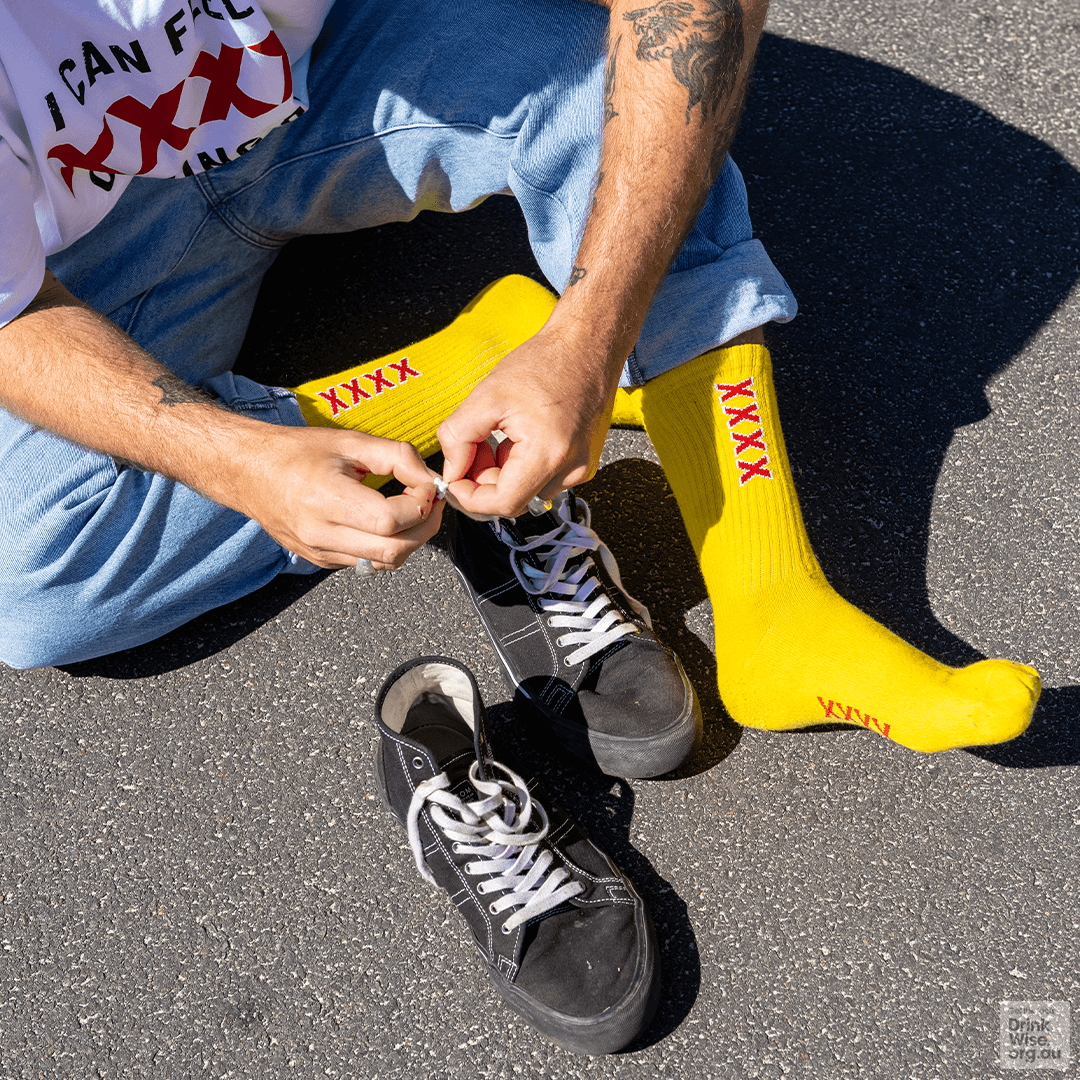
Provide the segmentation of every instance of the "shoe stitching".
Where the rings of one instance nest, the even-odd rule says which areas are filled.
[[[565,818],[563,822],[551,835],[551,843],[553,847],[564,838],[573,828],[573,823],[569,818]]]
[[[405,777],[410,789],[414,792],[420,781],[418,780],[414,782],[412,771],[408,767],[405,760],[405,743],[401,741],[396,741],[396,749],[400,767],[402,773]],[[429,757],[425,754],[429,767],[433,767]]]
[[[552,698],[552,705],[555,711],[561,715],[570,702],[576,698],[576,691],[569,685],[554,679]]]
[[[558,850],[560,858],[567,867],[571,869],[574,875],[587,879],[596,885],[600,885],[606,883],[615,883],[624,880],[618,875],[612,875],[598,876],[589,872],[580,866],[563,851],[560,847]]]
[[[537,633],[542,632],[542,627],[534,623],[528,624],[501,637],[500,639],[504,645],[509,645],[516,644]]]
[[[551,676],[545,684],[538,697],[541,702],[553,704],[551,700],[552,695],[556,692],[559,684],[555,677]]]
[[[551,628],[546,625],[543,611],[539,605],[538,598],[525,591],[525,596],[529,606],[533,613],[533,619],[541,633],[543,641],[547,645],[552,665],[551,679],[557,680],[562,668],[561,660],[549,632]]]
[[[487,602],[516,587],[520,588],[519,583],[515,580],[504,583],[494,587],[486,592],[477,594],[479,602]]]

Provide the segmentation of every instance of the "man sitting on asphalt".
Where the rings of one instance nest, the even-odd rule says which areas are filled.
[[[949,670],[910,648],[834,594],[807,543],[783,445],[761,326],[794,316],[796,302],[751,231],[742,179],[727,155],[764,20],[766,0],[666,0],[641,8],[625,0],[460,0],[452,5],[371,0],[0,0],[0,659],[17,667],[67,663],[137,646],[282,574],[358,564],[380,571],[397,567],[440,528],[445,487],[458,506],[450,551],[517,694],[555,739],[612,774],[649,777],[676,767],[692,750],[701,722],[693,691],[675,656],[657,640],[570,487],[594,473],[620,385],[644,388],[619,406],[649,430],[676,496],[714,604],[720,696],[736,721],[775,729],[843,720],[923,751],[1004,740],[1024,730],[1039,690],[1035,672],[1000,660]],[[380,790],[408,829],[420,871],[450,888],[465,911],[501,994],[539,1028],[577,1050],[617,1049],[649,1021],[659,987],[649,924],[632,886],[573,830],[538,827],[523,780],[504,781],[488,757],[476,685],[460,664],[420,661],[392,676],[380,699]],[[497,283],[444,332],[406,351],[289,392],[232,374],[263,275],[289,238],[409,219],[421,209],[463,210],[502,191],[520,200],[537,260],[561,298],[530,284]],[[369,477],[394,475],[405,493],[384,498]],[[441,479],[421,459],[438,444],[446,457]]]
[[[439,528],[429,473],[409,447],[351,432],[308,429],[289,395],[230,375],[263,274],[289,237],[406,220],[423,208],[463,210],[495,192],[513,191],[523,207],[538,261],[563,296],[542,331],[511,353],[441,430],[449,475],[462,476],[476,444],[499,428],[514,450],[496,483],[456,494],[469,510],[513,516],[537,493],[547,498],[595,470],[621,372],[633,383],[796,309],[792,296],[750,232],[741,179],[725,158],[765,13],[762,2],[613,3],[608,57],[608,12],[589,4],[484,0],[458,5],[202,0],[174,4],[36,3],[0,3],[0,245],[0,358],[3,566],[0,572],[0,660],[21,667],[71,662],[143,643],[284,573],[372,561],[376,568],[396,567]],[[389,500],[358,483],[356,471],[397,475],[410,490]],[[672,264],[718,173],[706,212]]]
[[[765,15],[765,0],[666,0],[646,8],[611,0],[610,11],[574,0],[468,0],[452,5],[316,0],[189,0],[188,4],[0,1],[0,240],[4,281],[0,288],[0,660],[21,667],[71,662],[139,645],[284,573],[358,563],[392,569],[434,534],[442,518],[429,470],[394,429],[437,433],[453,498],[469,513],[517,518],[534,497],[548,501],[595,470],[619,383],[643,387],[638,404],[675,492],[717,613],[718,684],[727,709],[740,722],[779,729],[840,719],[922,750],[999,741],[1024,729],[1039,687],[1031,669],[993,662],[953,672],[903,644],[831,592],[806,541],[778,425],[761,325],[794,316],[794,298],[751,232],[742,178],[727,155]],[[562,298],[504,327],[496,311],[479,341],[433,351],[423,379],[409,365],[331,378],[330,417],[319,417],[288,392],[232,375],[262,275],[290,237],[404,220],[426,207],[460,211],[507,189],[521,202],[538,262]],[[540,619],[547,645],[502,659],[517,687],[540,678],[534,697],[591,744],[597,725],[617,739],[676,741],[639,768],[656,772],[684,751],[692,720],[680,667],[668,654],[601,679],[604,649],[581,656],[581,633],[627,647],[644,628],[629,602],[582,606],[568,635]],[[361,481],[370,474],[397,476],[406,492],[387,499]],[[540,583],[566,599],[563,564]],[[572,505],[559,526],[589,531]],[[560,665],[560,649],[573,645],[578,662]]]

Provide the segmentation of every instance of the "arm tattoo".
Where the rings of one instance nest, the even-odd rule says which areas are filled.
[[[617,55],[622,38],[621,34],[611,47],[605,73],[604,98],[605,112],[604,121],[605,125],[618,114],[614,109],[612,104],[615,80]]]
[[[579,266],[575,266],[570,276],[567,287],[569,288],[575,285],[587,275],[587,270],[584,268]]]
[[[595,211],[597,204],[598,192],[604,178],[604,170],[599,170],[597,176],[596,181],[594,186],[593,197],[589,212],[590,214]]]
[[[164,374],[153,380],[152,385],[159,387],[163,393],[159,404],[166,405],[170,407],[185,403],[197,403],[217,405],[216,401],[204,392],[189,385],[174,375]]]
[[[744,50],[742,11],[738,0],[704,0],[704,11],[688,0],[660,0],[660,2],[625,14],[623,18],[631,23],[638,39],[635,56],[643,62],[669,60],[674,77],[689,91],[685,123],[690,123],[690,112],[700,103],[702,121],[719,110],[735,86]]]

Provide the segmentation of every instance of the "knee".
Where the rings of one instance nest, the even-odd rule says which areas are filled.
[[[12,668],[27,669],[71,663],[97,655],[106,650],[94,651],[92,638],[87,640],[85,614],[78,611],[78,604],[69,597],[52,597],[47,589],[34,589],[32,580],[0,581],[0,661]]]

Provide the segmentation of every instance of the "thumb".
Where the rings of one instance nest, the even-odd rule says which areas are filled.
[[[498,424],[498,417],[487,409],[471,408],[467,400],[438,427],[437,436],[444,456],[443,477],[447,482],[457,481],[468,473],[476,458],[478,445],[486,441]]]

